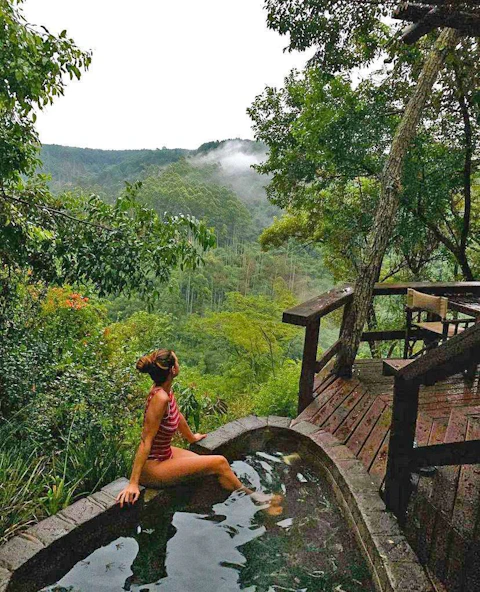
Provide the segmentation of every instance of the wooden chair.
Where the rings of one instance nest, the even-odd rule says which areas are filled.
[[[404,358],[415,357],[436,346],[441,342],[461,332],[470,324],[474,323],[476,319],[447,319],[448,299],[442,296],[435,296],[427,294],[408,288],[407,291],[407,301],[405,309],[406,313],[406,329],[404,353]],[[413,348],[414,344],[417,339],[423,340],[425,345],[423,349],[413,354]],[[420,329],[422,333],[422,337],[417,338],[412,330],[413,328]],[[422,313],[426,313],[426,318],[422,320]],[[415,319],[413,313],[417,313]]]

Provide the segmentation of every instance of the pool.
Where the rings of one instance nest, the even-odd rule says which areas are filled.
[[[276,516],[268,515],[265,507],[254,503],[249,495],[239,490],[226,496],[210,479],[208,485],[197,481],[176,490],[172,504],[166,509],[161,501],[152,500],[141,514],[138,522],[118,537],[82,559],[63,577],[53,585],[42,588],[42,592],[115,592],[123,590],[141,592],[160,590],[167,592],[192,590],[203,592],[215,590],[229,592],[244,590],[251,592],[303,591],[368,592],[374,590],[368,568],[328,486],[296,451],[271,445],[265,450],[249,454],[232,462],[232,467],[242,482],[262,492],[281,492],[284,496],[283,513]]]
[[[306,421],[293,424],[288,418],[249,416],[226,424],[195,445],[195,450],[202,454],[224,454],[243,482],[255,489],[285,495],[281,515],[271,515],[241,492],[228,493],[221,489],[213,477],[159,490],[147,489],[134,506],[119,508],[114,499],[129,481],[120,478],[17,535],[0,547],[0,592],[69,592],[136,591],[245,590],[251,592],[312,592],[316,590],[338,592],[435,592],[433,587],[391,513],[387,511],[378,494],[378,487],[349,449],[325,431]]]

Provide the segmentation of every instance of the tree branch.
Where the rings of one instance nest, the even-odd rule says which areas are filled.
[[[114,229],[95,223],[77,218],[63,211],[51,207],[44,204],[39,204],[25,200],[21,198],[6,194],[2,186],[0,196],[5,200],[21,204],[29,207],[33,207],[47,212],[51,215],[65,218],[75,222],[110,232],[115,232]]]

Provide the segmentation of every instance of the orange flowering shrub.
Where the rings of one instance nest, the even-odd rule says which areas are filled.
[[[76,292],[72,292],[68,286],[62,287],[50,288],[43,304],[43,312],[48,314],[58,310],[59,309],[70,309],[79,310],[88,306],[89,299]]]
[[[101,335],[106,319],[106,309],[96,301],[90,301],[88,297],[74,291],[71,286],[66,286],[50,288],[42,304],[42,329],[45,335],[48,333],[49,339],[57,340],[59,344],[68,342],[68,347],[64,350],[73,355],[75,348],[86,349],[89,345],[93,348],[92,355],[101,347]]]
[[[70,308],[78,310],[87,306],[88,301],[88,297],[84,297],[77,293],[71,293],[65,301],[66,306]]]

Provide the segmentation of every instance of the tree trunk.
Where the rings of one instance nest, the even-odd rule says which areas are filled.
[[[444,29],[436,41],[435,45],[424,64],[415,89],[408,103],[392,142],[391,150],[383,171],[380,199],[362,270],[356,281],[353,300],[341,334],[341,349],[334,370],[338,375],[350,375],[372,299],[374,284],[380,272],[382,263],[395,222],[401,188],[401,179],[405,157],[409,146],[415,135],[425,104],[442,66],[447,52],[455,47],[461,35],[454,29]]]
[[[373,301],[372,301],[369,308],[367,316],[367,326],[369,331],[373,331],[378,326],[377,321],[375,310],[373,305]],[[372,358],[381,358],[380,353],[378,349],[377,342],[373,341],[369,341],[370,354]]]
[[[473,281],[474,277],[468,261],[467,253],[468,239],[470,230],[471,208],[471,179],[473,148],[473,143],[471,122],[468,102],[462,78],[458,68],[455,68],[455,72],[458,89],[458,100],[464,124],[465,148],[465,155],[463,175],[464,187],[464,211],[463,222],[460,240],[460,263],[464,277],[468,281]]]

